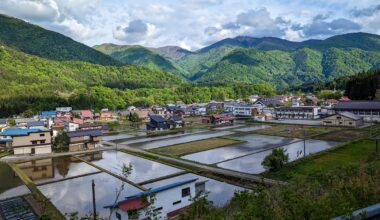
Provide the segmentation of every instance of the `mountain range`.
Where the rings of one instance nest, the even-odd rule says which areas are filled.
[[[340,77],[352,75],[358,72],[373,69],[380,67],[380,36],[366,33],[353,33],[334,36],[324,40],[310,40],[299,42],[295,42],[273,37],[256,38],[245,36],[224,39],[213,44],[195,51],[191,51],[175,46],[168,46],[156,48],[145,47],[138,45],[119,45],[107,43],[96,45],[92,48],[63,35],[12,17],[0,15],[0,43],[8,50],[12,49],[12,54],[23,53],[58,62],[77,61],[90,63],[94,65],[113,66],[133,65],[145,67],[144,72],[152,72],[153,78],[159,73],[166,73],[169,80],[177,82],[181,81],[196,84],[224,84],[243,83],[250,84],[269,83],[278,89],[287,89],[296,87],[301,85],[326,81],[332,81]],[[146,85],[140,81],[140,85]]]
[[[366,33],[351,33],[331,37],[324,40],[310,40],[299,42],[294,42],[282,39],[271,37],[258,38],[243,36],[225,39],[193,52],[175,47],[165,47],[172,50],[163,50],[159,48],[149,48],[138,46],[115,45],[105,44],[93,46],[98,50],[125,64],[143,65],[175,74],[191,82],[199,84],[230,83],[254,83],[271,82],[277,89],[285,89],[297,87],[305,83],[314,83],[333,80],[342,76],[352,75],[360,71],[374,69],[380,66],[380,36]]]

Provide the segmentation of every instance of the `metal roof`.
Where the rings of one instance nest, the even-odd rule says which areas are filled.
[[[157,122],[166,122],[167,120],[161,116],[159,115],[149,115],[150,119]]]
[[[30,207],[30,206],[24,199],[20,197],[15,197],[17,198],[13,198],[2,201],[0,201],[0,219],[4,218],[6,220],[17,220],[21,219],[26,220],[36,220],[37,218],[36,214],[34,213]]]
[[[41,129],[30,129],[14,128],[10,128],[0,133],[1,136],[26,136],[30,134],[31,133],[45,132],[49,130]]]
[[[354,114],[350,112],[342,112],[337,114],[339,114],[339,115],[355,120],[361,120],[362,118],[363,117]]]
[[[30,121],[32,122],[27,122],[27,126],[30,127],[34,127],[45,126],[45,123],[42,121]]]
[[[91,130],[81,130],[69,132],[67,132],[68,137],[72,138],[73,137],[90,136],[94,137],[98,136],[102,136],[102,134],[101,130],[95,129]]]
[[[334,109],[339,110],[380,110],[380,101],[368,101],[362,100],[364,101],[339,101],[335,107],[334,108]]]

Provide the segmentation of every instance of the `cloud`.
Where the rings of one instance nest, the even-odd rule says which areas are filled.
[[[380,4],[378,5],[376,5],[362,9],[354,8],[351,12],[354,17],[366,17],[373,16],[375,14],[380,13]]]
[[[341,34],[354,31],[359,31],[362,27],[357,23],[353,21],[344,18],[340,18],[329,21],[325,21],[322,17],[321,19],[314,19],[313,22],[302,27],[295,27],[295,29],[293,25],[293,30],[302,30],[304,37],[308,38],[312,37],[313,38],[320,38],[327,37],[333,35]]]
[[[139,19],[135,20],[133,20],[129,22],[129,23],[126,27],[118,26],[116,28],[113,32],[113,37],[118,40],[123,41],[127,43],[135,43],[142,42],[152,35],[153,29],[154,31],[154,26],[147,23]]]

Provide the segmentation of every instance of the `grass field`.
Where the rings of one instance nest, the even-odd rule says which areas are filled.
[[[338,166],[356,163],[356,164],[367,161],[369,158],[375,154],[375,142],[370,139],[361,139],[351,142],[350,142],[343,146],[333,149],[290,163],[280,170],[276,172],[267,172],[262,174],[264,177],[277,179],[282,180],[288,180],[293,178],[299,175],[307,175],[311,176],[319,172],[325,172],[332,169],[337,168]],[[380,146],[379,149],[380,152]]]
[[[188,154],[194,153],[207,150],[216,148],[233,144],[241,143],[243,141],[224,138],[210,138],[212,139],[208,139],[196,141],[180,144],[168,146],[153,149],[149,150],[156,153],[164,154],[172,156],[182,156]]]
[[[323,134],[316,137],[318,139],[336,141],[345,142],[353,140],[359,138],[368,137],[369,135],[369,131],[365,129],[344,129],[337,131]]]
[[[293,125],[283,124],[285,125],[279,124],[275,124],[277,125],[270,125],[272,126],[264,129],[262,129],[253,131],[252,133],[268,135],[279,136],[290,137],[299,138],[303,138],[304,136],[304,132],[305,130],[306,137],[312,137],[318,135],[324,134],[325,133],[334,132],[338,131],[343,129],[342,128],[334,127],[311,126]]]

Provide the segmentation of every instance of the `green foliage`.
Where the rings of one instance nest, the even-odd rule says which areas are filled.
[[[22,114],[23,117],[28,118],[35,116],[34,115],[34,114],[33,110],[29,109],[25,110]]]
[[[376,97],[377,92],[380,87],[380,69],[379,69],[367,72],[361,72],[354,76],[349,78],[346,83],[345,93],[350,99],[357,100],[364,100],[377,98],[379,97]]]
[[[134,112],[130,114],[129,119],[131,122],[140,122],[141,120],[139,117],[138,113]]]
[[[104,53],[109,55],[115,59],[125,64],[130,64],[142,66],[150,68],[154,70],[161,70],[165,72],[172,73],[177,75],[181,75],[182,73],[179,67],[174,64],[162,56],[153,52],[150,50],[141,46],[122,46],[110,44],[103,44],[105,45],[100,45],[93,47],[96,49]]]
[[[320,98],[327,99],[339,99],[341,97],[341,93],[339,91],[335,91],[335,92],[332,90],[322,90],[316,95]]]
[[[92,63],[107,65],[119,65],[121,64],[110,57],[99,52],[81,43],[79,43],[61,34],[41,28],[41,27],[25,22],[21,20],[3,15],[0,14],[0,42],[14,48],[16,48],[23,52],[54,60],[69,60],[86,61]]]
[[[262,162],[262,164],[265,168],[270,170],[271,171],[276,171],[282,168],[289,160],[289,156],[283,148],[274,148],[273,150],[272,148],[272,153],[266,156]]]
[[[60,152],[64,151],[68,151],[69,147],[69,144],[70,140],[66,132],[60,132],[62,133],[58,133],[54,140],[54,145],[53,147],[55,151],[59,151]]]

